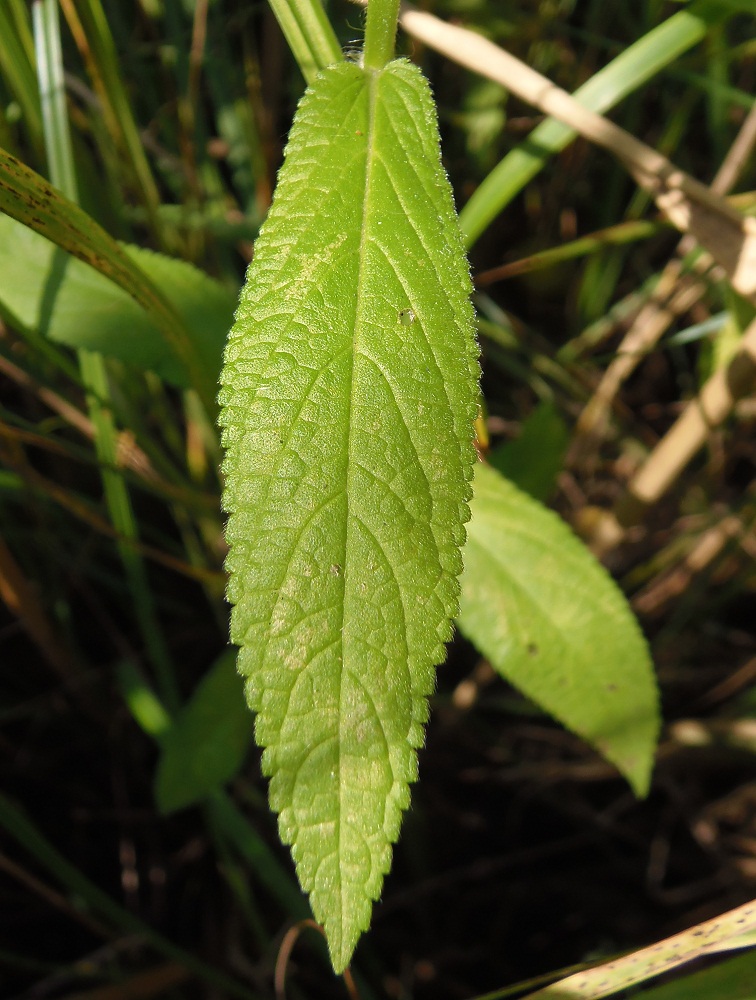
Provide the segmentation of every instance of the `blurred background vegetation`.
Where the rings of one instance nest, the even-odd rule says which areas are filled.
[[[651,643],[664,700],[665,726],[652,793],[639,803],[609,765],[508,688],[461,638],[442,667],[420,777],[372,929],[358,949],[354,971],[362,997],[469,997],[590,958],[626,951],[756,896],[755,400],[746,394],[668,489],[609,544],[600,530],[606,513],[620,504],[628,482],[706,380],[735,353],[755,310],[715,269],[704,269],[618,162],[580,138],[544,160],[530,178],[511,171],[506,203],[491,196],[471,249],[484,369],[483,385],[492,463],[536,496],[551,503],[598,552],[623,586]],[[20,225],[0,215],[0,829],[0,994],[11,997],[273,996],[276,959],[286,930],[307,912],[276,833],[227,643],[217,433],[201,393],[130,301],[115,306],[83,265],[70,266]],[[266,4],[247,0],[60,0],[60,36],[53,3],[4,0],[0,6],[0,146],[57,185],[117,239],[143,249],[134,257],[194,332],[206,375],[212,378],[258,226],[264,218],[303,79]],[[749,0],[711,0],[683,5],[651,0],[440,0],[422,5],[440,17],[474,27],[572,93],[632,46],[634,55],[607,84],[625,93],[611,118],[707,185],[729,161],[728,192],[746,213],[756,205],[753,139],[747,138],[756,80],[756,16]],[[438,100],[445,161],[461,209],[543,119],[502,87],[461,68],[400,33],[399,48],[424,67]],[[316,934],[307,932],[297,944],[286,973],[289,996],[341,996]],[[326,8],[345,48],[359,46],[363,13],[336,1]],[[612,364],[630,355],[633,364],[607,383]],[[651,44],[666,24],[667,59]],[[144,251],[158,252],[194,265],[194,271]]]

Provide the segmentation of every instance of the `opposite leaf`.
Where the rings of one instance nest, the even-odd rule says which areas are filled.
[[[647,793],[659,724],[658,693],[646,642],[622,593],[605,570],[559,517],[519,490],[486,465],[476,467],[472,513],[464,559],[459,627],[507,680],[615,764],[639,795]]]
[[[242,647],[239,660],[250,705],[257,713],[256,732],[282,839],[289,843],[316,918],[324,925],[335,969],[343,970],[378,898],[417,769],[415,748],[421,745],[429,695],[456,609],[473,453],[471,438],[477,395],[477,360],[469,280],[448,183],[440,163],[435,113],[427,86],[417,68],[399,60],[374,73],[344,62],[323,72],[300,103],[271,212],[258,241],[226,353],[222,390],[230,580],[232,639]]]
[[[166,380],[183,388],[191,385],[188,373],[155,319],[134,298],[102,273],[61,250],[43,236],[6,215],[0,214],[0,315],[23,328],[43,334],[54,341],[74,348],[93,350],[144,370],[153,371]],[[120,245],[127,255],[153,279],[180,319],[203,368],[217,380],[226,335],[233,312],[235,295],[187,262],[133,246]]]
[[[21,222],[110,279],[135,299],[154,320],[187,374],[189,382],[199,395],[208,412],[213,412],[216,380],[212,369],[208,370],[175,310],[152,279],[96,221],[39,175],[4,150],[0,148],[0,211]]]
[[[556,488],[558,474],[562,470],[564,457],[570,440],[570,433],[566,423],[555,406],[549,402],[541,402],[522,423],[522,432],[518,438],[505,442],[490,452],[487,457],[488,463],[506,478],[532,497],[545,503]]]

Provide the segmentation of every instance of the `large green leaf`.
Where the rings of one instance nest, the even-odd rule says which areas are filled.
[[[485,465],[476,467],[472,513],[465,550],[459,627],[505,678],[616,765],[639,794],[647,792],[659,725],[658,694],[647,646],[628,604],[611,577],[560,519]]]
[[[469,278],[447,179],[441,169],[434,106],[420,71],[400,60],[376,73],[345,62],[322,73],[299,107],[270,216],[258,240],[227,351],[222,394],[228,527],[232,639],[242,647],[239,662],[270,781],[270,799],[317,918],[324,924],[335,969],[343,970],[378,897],[408,799],[430,693],[456,608],[473,453],[471,434],[477,399],[477,361]]]
[[[26,329],[34,330],[68,346],[92,350],[124,361],[145,370],[150,370],[183,388],[190,385],[188,372],[153,316],[114,282],[78,259],[64,253],[43,236],[6,215],[0,214],[0,314]],[[233,316],[234,295],[188,263],[128,245],[122,249],[141,269],[150,274],[183,323],[197,356],[216,381],[220,369],[223,346]]]

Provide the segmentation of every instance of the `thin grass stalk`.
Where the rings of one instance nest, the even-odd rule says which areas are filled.
[[[324,12],[319,0],[269,0],[270,6],[285,36],[291,50],[307,83],[311,84],[322,69],[342,59],[343,55],[334,31]]]
[[[301,919],[309,915],[308,904],[292,877],[280,863],[265,841],[224,790],[218,789],[204,802],[208,829],[213,833],[221,854],[231,859],[230,848],[243,861],[292,919]],[[170,728],[171,720],[160,700],[143,678],[133,663],[124,660],[118,671],[121,690],[134,719],[143,731],[160,744]],[[262,921],[255,910],[250,915],[255,927],[264,934]]]
[[[217,856],[219,872],[225,880],[250,931],[260,954],[268,953],[271,945],[271,939],[265,924],[264,910],[258,904],[244,863],[239,861],[238,854],[234,853],[232,846],[221,824],[215,822],[212,810],[207,810],[206,815],[206,822],[208,830],[212,837],[214,849]]]
[[[667,224],[645,220],[629,220],[597,231],[555,247],[551,247],[520,259],[506,263],[476,274],[474,278],[475,287],[480,289],[500,281],[531,273],[556,266],[565,262],[596,253],[610,246],[623,246],[648,239],[671,227]]]
[[[208,801],[208,808],[214,824],[222,831],[229,842],[259,880],[285,909],[291,919],[301,919],[310,915],[309,907],[305,898],[292,878],[279,862],[267,844],[224,790],[218,790]]]
[[[124,477],[117,466],[118,436],[110,407],[104,402],[109,396],[107,371],[102,355],[80,349],[78,355],[81,375],[86,392],[88,409],[94,432],[94,444],[100,466],[106,503],[111,521],[118,535],[117,547],[123,564],[136,617],[148,655],[156,674],[161,693],[171,711],[176,711],[180,701],[174,670],[156,613],[143,561],[133,546],[140,536]],[[73,202],[79,200],[65,98],[57,0],[35,0],[33,14],[45,138],[51,179]]]
[[[29,139],[36,153],[41,156],[44,146],[40,102],[34,66],[34,49],[32,37],[28,24],[28,12],[18,0],[7,0],[0,4],[0,67],[9,88],[21,108]]]
[[[572,129],[618,158],[640,186],[651,192],[657,205],[680,231],[691,233],[725,270],[734,289],[744,296],[756,294],[756,274],[750,264],[756,252],[756,226],[753,219],[745,218],[697,179],[681,170],[661,154],[611,122],[582,105],[579,101],[522,62],[478,34],[446,23],[421,11],[405,12],[404,19],[416,34],[438,51],[464,66],[506,86],[524,100],[548,114],[558,118]]]

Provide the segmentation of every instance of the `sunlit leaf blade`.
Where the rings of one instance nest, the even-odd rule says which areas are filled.
[[[45,238],[10,217],[0,214],[0,315],[27,330],[35,331],[69,347],[92,350],[153,372],[176,385],[190,388],[189,374],[151,314],[111,280],[79,260],[64,253]],[[188,263],[133,246],[122,248],[160,286],[161,292],[181,320],[196,355],[215,383],[220,371],[222,353],[234,306],[234,295]]]
[[[421,745],[435,666],[442,658],[456,608],[473,453],[471,437],[478,387],[469,278],[447,180],[441,167],[434,110],[425,80],[412,65],[398,60],[376,74],[346,63],[325,70],[300,104],[271,213],[258,241],[226,355],[222,394],[228,527],[232,639],[242,647],[239,659],[270,784],[270,799],[317,918],[325,927],[335,969],[344,969],[379,893],[417,769],[415,748]]]
[[[488,467],[480,464],[476,469],[461,596],[459,626],[505,678],[617,766],[639,795],[648,789],[659,722],[658,693],[646,643],[623,595],[609,575],[561,520]]]

